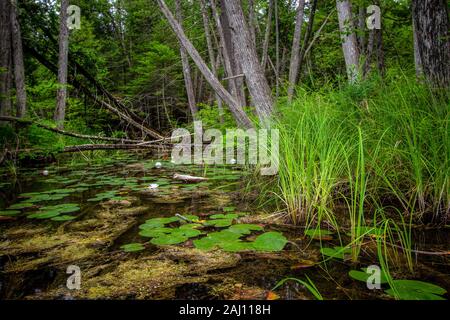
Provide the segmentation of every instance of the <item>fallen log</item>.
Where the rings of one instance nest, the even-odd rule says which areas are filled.
[[[82,139],[87,139],[105,141],[125,143],[143,143],[143,140],[134,140],[130,139],[116,138],[97,136],[81,134],[67,131],[52,127],[36,122],[19,118],[8,116],[0,116],[0,121],[16,122],[20,124],[28,126],[32,125],[36,125],[36,126],[46,130],[54,132],[58,134],[74,137]]]
[[[65,148],[59,152],[61,152],[68,153],[85,151],[102,150],[127,150],[148,149],[157,148],[161,146],[162,145],[147,145],[127,144],[89,144],[85,145],[79,145],[63,147]]]
[[[194,183],[207,181],[209,179],[207,178],[201,177],[197,177],[188,175],[174,174],[173,177],[173,179],[177,180],[181,180],[181,181]]]

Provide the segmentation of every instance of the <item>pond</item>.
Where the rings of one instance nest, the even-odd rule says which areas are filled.
[[[276,221],[269,210],[263,210],[256,205],[255,194],[246,184],[246,171],[236,166],[217,166],[213,167],[177,165],[165,160],[139,158],[125,155],[101,164],[64,162],[44,168],[20,168],[15,179],[5,173],[0,178],[0,299],[278,299],[391,299],[385,284],[381,290],[369,290],[364,282],[348,274],[377,263],[375,241],[369,237],[363,247],[364,254],[358,264],[352,263],[343,255],[342,259],[322,255],[321,247],[333,248],[343,243],[333,232],[319,236],[298,227]],[[395,272],[395,279],[416,279],[439,286],[433,294],[445,299],[450,283],[448,254],[429,254],[449,250],[449,228],[436,229],[416,228],[413,233],[415,254],[414,276],[403,274],[401,268]],[[68,290],[67,283],[69,266],[78,266],[81,272],[80,290]],[[187,183],[173,178],[175,173],[196,176],[206,176],[208,180],[195,183]],[[285,278],[295,278],[303,281],[290,280],[277,286]]]

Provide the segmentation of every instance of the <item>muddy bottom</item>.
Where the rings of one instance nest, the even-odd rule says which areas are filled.
[[[0,210],[18,211],[13,215],[0,217],[0,299],[177,299],[200,300],[229,299],[313,299],[311,292],[302,284],[292,279],[273,291],[276,285],[285,278],[310,279],[325,299],[392,299],[382,290],[368,290],[365,283],[350,278],[348,272],[377,263],[376,241],[370,238],[364,243],[362,257],[358,265],[346,260],[329,259],[325,262],[320,250],[320,242],[304,236],[303,229],[284,225],[240,199],[244,196],[242,180],[246,173],[239,168],[230,166],[210,168],[187,166],[176,166],[164,160],[162,169],[155,169],[155,160],[139,160],[123,158],[110,163],[90,166],[82,165],[55,166],[47,169],[49,175],[42,175],[42,169],[29,168],[21,169],[16,181],[3,174],[0,192]],[[265,232],[272,231],[281,232],[289,241],[281,252],[226,252],[222,250],[207,251],[196,249],[191,239],[176,245],[158,246],[139,235],[140,225],[153,218],[194,215],[205,220],[216,214],[224,214],[238,211],[239,217],[234,223],[252,223],[263,227]],[[449,262],[448,255],[415,254],[415,273],[407,272],[403,260],[390,272],[397,278],[416,279],[433,283],[450,290]],[[449,251],[449,228],[438,231],[418,229],[414,232],[414,250],[428,252]],[[209,181],[195,184],[185,183],[171,179],[174,173],[207,176]],[[79,289],[69,289],[76,281],[75,275],[67,274],[68,266],[77,266],[81,272]],[[145,244],[145,249],[137,252],[124,252],[122,245],[133,243]],[[341,244],[336,237],[331,237],[321,245],[333,247]],[[56,215],[56,209],[67,213]]]

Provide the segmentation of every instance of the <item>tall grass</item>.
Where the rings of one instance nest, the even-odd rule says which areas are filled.
[[[280,131],[280,164],[278,181],[271,187],[280,200],[279,204],[287,213],[292,222],[308,227],[325,223],[337,229],[344,221],[351,228],[352,258],[357,260],[363,227],[377,219],[383,222],[394,216],[395,221],[409,220],[409,224],[422,221],[444,222],[450,218],[450,173],[449,94],[433,92],[423,84],[418,84],[413,76],[408,76],[401,72],[391,72],[385,80],[373,79],[354,86],[344,86],[337,90],[331,86],[309,91],[303,90],[292,104],[280,102],[281,117],[277,125]],[[407,230],[401,230],[403,246],[412,246]],[[380,208],[386,208],[386,215],[376,217],[375,212]],[[343,205],[348,213],[342,212]],[[389,220],[392,227],[393,220]]]

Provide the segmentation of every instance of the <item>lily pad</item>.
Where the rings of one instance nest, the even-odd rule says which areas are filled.
[[[366,272],[367,269],[363,269],[363,271],[353,270],[349,271],[349,276],[354,279],[359,281],[366,282],[371,275],[371,274]],[[381,272],[380,279],[380,283],[383,284],[388,283],[387,277],[386,277],[384,272]]]
[[[27,216],[27,218],[34,219],[48,219],[56,217],[60,215],[60,212],[56,211],[48,211],[46,212],[40,212],[32,214]]]
[[[15,210],[3,210],[5,211],[0,211],[0,216],[15,216],[21,213],[21,211]]]
[[[17,203],[13,205],[6,209],[8,210],[18,210],[33,207],[34,205],[35,204],[24,202],[20,203]]]
[[[173,245],[183,243],[189,239],[185,236],[181,234],[166,234],[168,235],[163,235],[156,238],[153,238],[150,242],[153,244],[161,246],[166,245]]]
[[[66,215],[61,215],[63,216],[57,216],[50,219],[53,221],[61,222],[70,221],[75,219],[78,217]]]
[[[120,248],[124,250],[126,252],[136,252],[141,251],[145,249],[145,246],[143,244],[139,243],[129,243],[131,244],[122,245]]]
[[[391,296],[398,298],[402,300],[446,300],[440,296],[448,292],[443,288],[433,284],[421,281],[413,280],[394,280],[393,284],[396,290],[390,289],[384,291]]]
[[[231,226],[227,229],[231,232],[232,232],[244,235],[251,234],[252,231],[260,231],[264,229],[261,226],[253,224],[236,224]]]
[[[328,247],[324,247],[326,248],[321,248],[320,250],[323,255],[333,258],[337,258],[343,260],[345,259],[347,255],[351,253],[351,249],[350,248],[338,247],[330,248]]]
[[[232,225],[233,221],[233,219],[216,219],[214,220],[210,220],[205,222],[204,225],[207,226],[212,226],[220,228],[221,227],[227,227]]]
[[[261,251],[281,251],[284,247],[288,241],[287,240],[283,235],[282,233],[276,232],[267,232],[263,234],[258,236],[253,243],[253,246],[256,250]]]
[[[239,215],[237,214],[215,214],[208,217],[211,219],[235,219],[239,217]]]

